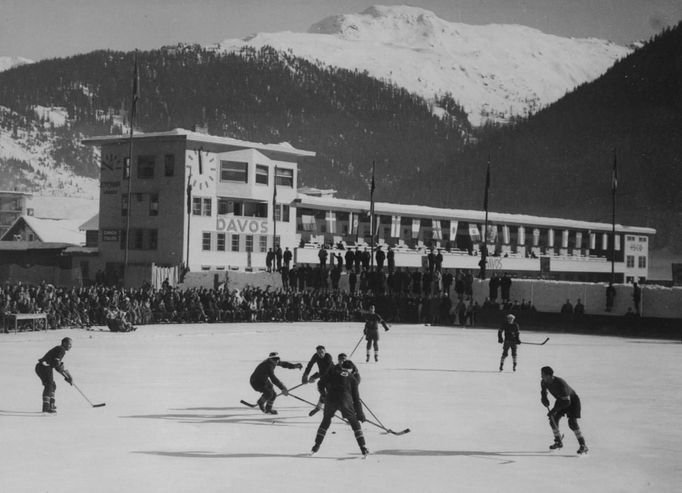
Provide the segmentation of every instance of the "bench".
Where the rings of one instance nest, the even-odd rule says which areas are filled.
[[[15,334],[23,324],[24,327],[30,326],[30,330],[47,330],[47,318],[45,313],[32,313],[28,314],[20,313],[10,313],[5,316],[5,332],[13,328]]]

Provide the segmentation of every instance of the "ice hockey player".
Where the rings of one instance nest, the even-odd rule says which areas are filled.
[[[568,426],[574,432],[579,444],[578,454],[582,455],[588,453],[588,448],[577,421],[581,416],[581,404],[579,396],[576,393],[563,379],[555,376],[552,367],[546,366],[541,368],[541,402],[545,407],[549,409],[549,401],[547,395],[548,391],[555,399],[554,407],[547,414],[552,431],[554,435],[554,442],[549,448],[553,450],[563,448],[562,436],[559,430],[559,422],[562,416],[566,415],[568,419]]]
[[[39,359],[35,367],[35,371],[43,385],[42,402],[43,400],[42,412],[52,413],[56,413],[55,397],[56,385],[54,381],[53,369],[62,375],[69,384],[73,385],[73,379],[70,373],[64,368],[63,359],[67,351],[71,350],[72,344],[72,339],[67,337],[62,339],[61,344],[49,350],[43,357]]]
[[[306,384],[322,377],[334,364],[331,354],[326,353],[325,347],[321,345],[317,345],[315,354],[312,356],[305,369],[302,378],[302,383]],[[324,402],[325,392],[324,385],[318,379],[317,387],[320,395],[316,407],[310,411],[309,416],[312,416],[321,410]],[[316,363],[319,370],[309,378],[310,371]]]
[[[374,351],[374,358],[376,362],[378,362],[379,356],[379,348],[378,344],[379,338],[379,330],[378,326],[380,322],[386,331],[389,331],[389,327],[382,317],[375,312],[375,306],[370,304],[369,311],[366,315],[366,320],[363,332],[366,338],[367,343],[366,346],[366,362],[369,362],[370,358],[370,350],[373,345]]]
[[[358,368],[351,360],[347,359],[347,355],[341,352],[338,356],[338,362],[344,369],[348,370],[353,378],[351,381],[351,395],[353,399],[353,405],[358,421],[362,422],[366,421],[359,393],[359,385],[361,381],[361,377]]]
[[[508,354],[510,347],[513,360],[513,371],[516,371],[517,363],[517,345],[521,343],[519,335],[519,327],[515,320],[515,316],[509,313],[506,317],[506,321],[503,323],[498,331],[498,342],[503,345],[503,350],[500,361],[499,372],[503,371],[504,361]]]
[[[302,363],[291,363],[281,360],[277,352],[271,352],[267,358],[256,367],[250,378],[250,383],[253,389],[263,394],[257,401],[258,406],[264,413],[271,414],[277,414],[277,411],[272,408],[277,395],[274,389],[273,384],[281,390],[284,395],[288,395],[288,390],[284,384],[275,376],[274,371],[277,366],[289,369],[303,369]]]
[[[339,410],[344,419],[348,421],[354,432],[356,440],[360,448],[361,453],[365,456],[369,454],[361,426],[356,416],[353,403],[352,390],[353,381],[355,381],[352,371],[344,368],[342,363],[336,363],[321,379],[321,380],[326,389],[326,396],[322,422],[320,424],[318,428],[314,444],[312,448],[312,453],[317,453],[329,427],[332,419],[336,412]]]

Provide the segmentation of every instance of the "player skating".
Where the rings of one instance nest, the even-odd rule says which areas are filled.
[[[370,350],[373,345],[374,351],[374,358],[376,362],[378,362],[379,356],[379,348],[378,344],[379,338],[379,323],[384,327],[385,331],[389,331],[389,327],[382,317],[375,312],[375,306],[370,304],[369,311],[366,315],[366,320],[363,332],[367,341],[366,348],[366,362],[369,362],[370,358]]]
[[[505,357],[506,359],[507,356],[510,348],[513,360],[513,371],[516,371],[517,363],[517,345],[521,343],[519,335],[519,327],[515,320],[515,316],[511,314],[506,316],[506,320],[502,325],[498,331],[498,342],[503,345],[503,350],[500,361],[499,372],[503,371]]]
[[[272,408],[277,395],[274,389],[273,384],[281,390],[284,395],[288,395],[288,391],[285,385],[275,376],[274,371],[277,366],[289,369],[302,369],[303,367],[301,363],[294,364],[281,360],[277,352],[271,352],[268,358],[258,365],[250,377],[250,383],[253,389],[258,392],[262,392],[262,396],[257,401],[259,407],[264,413],[273,414],[277,414],[277,411]]]
[[[331,355],[327,353],[325,347],[321,345],[316,347],[316,353],[312,356],[305,369],[302,378],[302,383],[305,384],[318,378],[321,378],[334,364]],[[320,411],[324,402],[325,394],[325,389],[321,379],[317,382],[317,387],[320,395],[316,407],[310,411],[309,416],[312,416],[319,411]],[[311,376],[310,379],[308,377],[312,368],[317,363],[318,371]]]
[[[61,344],[49,350],[43,357],[39,359],[35,367],[35,371],[43,385],[42,402],[42,412],[52,413],[56,413],[55,395],[56,389],[56,384],[54,381],[53,369],[61,374],[69,384],[73,384],[73,379],[69,372],[64,368],[63,359],[67,351],[71,350],[72,344],[72,340],[67,337],[62,339]]]
[[[547,391],[556,399],[553,407],[547,414],[554,437],[554,444],[550,445],[551,450],[563,448],[562,436],[559,430],[559,421],[562,416],[566,415],[568,419],[568,426],[574,432],[579,444],[578,454],[582,455],[588,453],[588,448],[577,421],[581,416],[581,405],[580,398],[572,388],[561,378],[554,376],[553,370],[550,366],[546,366],[541,369],[541,401],[543,405],[549,409],[549,401],[547,395]]]
[[[312,448],[312,453],[316,453],[319,449],[333,418],[334,414],[339,410],[345,420],[351,425],[362,454],[366,456],[369,452],[366,446],[365,440],[361,426],[356,416],[353,403],[352,386],[355,379],[351,370],[343,367],[343,360],[339,358],[340,362],[335,365],[321,378],[326,390],[326,397],[322,421],[318,428],[314,444]]]
[[[362,401],[359,394],[359,385],[361,381],[361,377],[358,368],[351,360],[347,359],[347,355],[344,353],[339,353],[337,362],[345,369],[349,372],[351,377],[353,377],[351,381],[351,394],[353,402],[353,407],[355,411],[358,421],[365,422],[365,417],[362,405]]]

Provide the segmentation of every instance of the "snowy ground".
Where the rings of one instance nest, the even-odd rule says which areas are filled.
[[[252,370],[271,351],[279,351],[285,360],[307,362],[317,344],[324,344],[333,355],[352,350],[361,334],[360,324],[257,324],[144,326],[134,333],[74,330],[0,335],[0,492],[250,492],[275,491],[296,493],[356,491],[391,492],[532,492],[675,492],[682,482],[682,431],[678,419],[682,405],[680,341],[642,340],[562,334],[521,333],[528,342],[552,339],[544,346],[521,345],[518,372],[497,373],[500,350],[494,330],[395,325],[390,332],[381,334],[381,362],[365,364],[362,346],[354,356],[363,377],[360,389],[364,400],[384,425],[397,431],[409,427],[411,432],[402,436],[389,435],[370,425],[363,425],[371,455],[363,461],[348,425],[335,421],[318,455],[308,456],[321,416],[308,417],[308,406],[290,397],[277,399],[278,416],[272,417],[241,405],[240,398],[254,403],[258,396],[247,383]],[[591,451],[587,457],[578,457],[576,439],[562,420],[566,447],[557,453],[547,450],[552,438],[539,397],[539,368],[548,363],[578,391],[583,403],[582,427]],[[58,376],[57,415],[40,414],[42,388],[32,369],[36,360],[65,336],[73,337],[73,348],[64,359],[79,386],[93,403],[106,402],[106,407],[94,408]],[[278,368],[277,375],[290,387],[300,383],[301,371]],[[316,400],[316,387],[309,384],[293,392],[308,400]]]

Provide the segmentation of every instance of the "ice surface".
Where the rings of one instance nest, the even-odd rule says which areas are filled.
[[[549,336],[546,346],[520,346],[518,371],[512,374],[510,357],[502,374],[497,371],[501,349],[494,330],[396,325],[381,336],[380,363],[364,363],[364,344],[352,355],[362,374],[361,397],[384,425],[396,431],[409,427],[410,434],[392,436],[371,425],[363,425],[371,455],[363,461],[349,426],[335,419],[318,454],[309,456],[321,414],[308,418],[309,407],[293,398],[281,397],[276,400],[277,417],[240,405],[240,398],[253,403],[259,397],[247,383],[252,369],[273,350],[286,360],[306,364],[318,344],[324,344],[332,355],[351,351],[361,335],[361,324],[301,323],[281,324],[143,325],[134,333],[77,330],[0,334],[0,492],[296,492],[470,492],[658,492],[677,491],[682,482],[681,375],[680,341],[631,339],[522,331],[522,340],[540,342]],[[539,396],[539,368],[548,364],[580,394],[583,405],[582,428],[591,452],[586,458],[576,456],[577,441],[563,419],[564,449],[550,453],[551,434]],[[106,407],[95,408],[57,375],[57,415],[40,414],[42,388],[33,368],[35,361],[67,335],[74,343],[64,362],[80,388],[93,403],[106,402]],[[300,383],[301,371],[278,368],[276,374],[290,387]],[[316,386],[306,385],[293,392],[309,401],[316,401]]]

